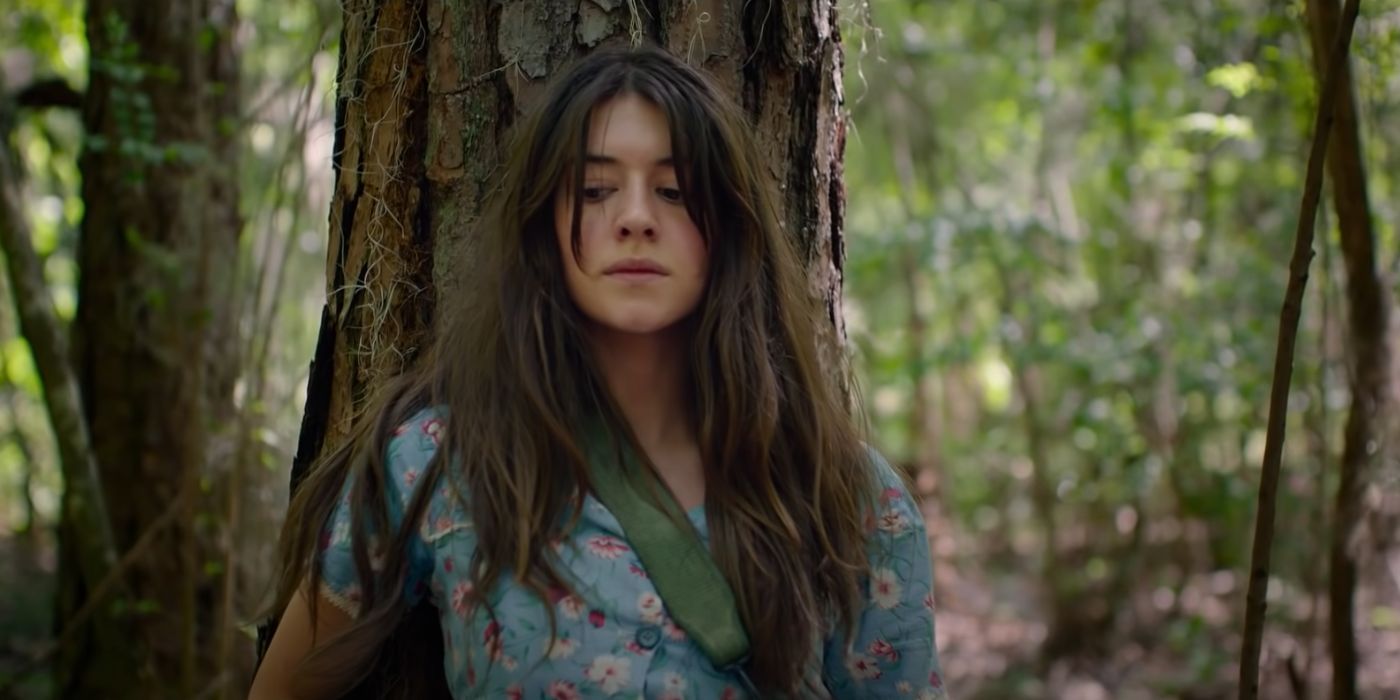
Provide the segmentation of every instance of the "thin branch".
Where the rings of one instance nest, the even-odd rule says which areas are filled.
[[[1290,265],[1290,276],[1282,308],[1272,382],[1267,431],[1252,552],[1239,680],[1239,699],[1256,700],[1259,688],[1259,658],[1261,649],[1278,485],[1296,340],[1303,297],[1313,253],[1314,227],[1321,191],[1328,139],[1334,118],[1341,68],[1346,62],[1351,37],[1359,11],[1360,0],[1347,0],[1328,64],[1328,68],[1319,99],[1312,143]]]
[[[66,339],[33,245],[21,202],[19,161],[4,134],[0,134],[0,247],[3,251],[21,334],[28,344],[43,387],[43,394],[57,445],[65,484],[64,507],[72,522],[78,563],[85,580],[99,581],[112,569],[117,559],[115,541],[108,516],[100,478],[81,401],[77,379],[69,361]]]

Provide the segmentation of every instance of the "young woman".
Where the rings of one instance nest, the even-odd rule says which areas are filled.
[[[296,491],[284,529],[279,625],[252,688],[253,698],[338,697],[360,684],[373,668],[401,697],[532,698],[944,697],[936,653],[928,542],[917,505],[889,464],[863,445],[836,382],[818,360],[820,312],[808,295],[800,262],[778,223],[774,190],[742,112],[705,75],[657,48],[596,51],[563,73],[516,130],[501,184],[464,271],[461,293],[439,299],[434,343],[410,373],[386,390],[352,440],[317,466]],[[709,555],[733,599],[729,608],[749,640],[745,659],[719,667],[697,641],[702,621],[673,618],[688,590],[662,598],[638,538],[672,525]],[[599,497],[604,470],[627,462],[640,463],[657,516],[625,528]]]

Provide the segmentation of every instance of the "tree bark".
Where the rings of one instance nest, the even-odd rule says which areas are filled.
[[[83,120],[89,138],[80,160],[85,208],[78,257],[80,276],[72,353],[118,548],[125,551],[138,541],[149,543],[123,574],[130,594],[112,598],[83,620],[75,617],[99,582],[75,565],[73,546],[84,533],[68,507],[59,526],[62,550],[56,626],[68,634],[57,664],[56,694],[63,697],[195,697],[217,676],[223,661],[214,659],[213,602],[205,562],[217,560],[214,532],[196,526],[195,514],[203,480],[219,481],[209,459],[215,439],[230,419],[237,366],[231,306],[238,234],[235,119],[238,113],[237,66],[231,46],[235,22],[233,0],[88,0],[85,20],[91,55],[89,85],[83,97]]]
[[[1354,627],[1354,597],[1357,580],[1357,561],[1354,542],[1362,517],[1362,491],[1373,466],[1384,452],[1385,425],[1391,401],[1390,350],[1388,339],[1390,302],[1376,262],[1375,236],[1371,216],[1354,88],[1349,62],[1345,59],[1337,69],[1338,92],[1327,163],[1346,274],[1352,402],[1346,423],[1330,555],[1329,635],[1333,664],[1333,698],[1341,700],[1357,697],[1356,674],[1359,660]],[[1315,73],[1320,79],[1329,69],[1328,49],[1337,34],[1341,15],[1337,0],[1307,0],[1308,24]]]

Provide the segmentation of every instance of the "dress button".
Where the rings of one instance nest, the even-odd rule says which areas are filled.
[[[635,636],[636,643],[641,647],[648,650],[655,648],[661,639],[661,630],[656,625],[646,625],[639,628]]]

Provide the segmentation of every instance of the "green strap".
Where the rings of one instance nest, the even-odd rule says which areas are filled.
[[[592,486],[596,496],[615,516],[630,544],[636,552],[671,616],[701,648],[717,668],[727,670],[748,657],[749,641],[739,616],[733,593],[698,534],[690,527],[682,528],[650,499],[640,466],[625,444],[618,451],[612,450],[606,429],[588,430],[587,446]],[[665,508],[673,510],[686,525],[683,512],[666,489],[658,483],[654,489]]]

